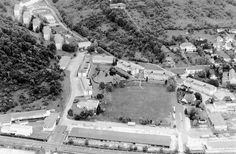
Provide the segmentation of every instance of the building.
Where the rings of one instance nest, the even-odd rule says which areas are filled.
[[[19,136],[17,135],[22,136],[29,136],[33,133],[33,129],[32,126],[25,125],[15,124],[10,124],[12,125],[3,126],[1,129],[1,133],[6,134],[13,134]]]
[[[180,46],[180,49],[183,51],[189,52],[193,52],[197,50],[197,49],[193,44],[189,42],[184,42],[186,43],[182,43]]]
[[[127,61],[123,60],[118,60],[116,67],[123,70],[124,71],[134,76],[140,73],[140,72],[144,70],[144,67],[141,66],[132,62]]]
[[[151,80],[149,79],[154,80],[164,81],[168,80],[169,76],[170,77],[165,71],[161,70],[148,70],[148,69],[146,70],[145,68],[144,73],[144,78],[148,78],[146,79]]]
[[[44,120],[43,131],[53,131],[56,126],[57,121],[59,117],[59,114],[57,113],[51,113],[50,116],[46,117]]]
[[[51,33],[51,28],[48,26],[44,26],[43,29],[43,36],[46,41],[49,41],[51,37],[52,31]]]
[[[22,15],[23,9],[23,7],[19,4],[15,4],[14,9],[14,16],[17,21],[20,21]]]
[[[230,71],[228,72],[223,72],[222,79],[222,86],[225,87],[228,85],[236,85],[236,73],[234,69],[230,69]]]
[[[170,68],[175,67],[175,63],[172,57],[168,56],[169,57],[166,57],[164,61],[164,65],[167,67],[172,67]]]
[[[58,50],[62,50],[62,46],[64,43],[64,39],[62,35],[60,34],[55,34],[54,39],[57,51]]]
[[[26,6],[27,7],[32,5],[40,1],[41,0],[21,0],[20,6],[21,5],[22,6]]]
[[[84,96],[91,96],[93,92],[92,90],[92,86],[90,84],[90,79],[88,79],[85,77],[81,77],[80,80],[81,78],[82,87],[83,85]]]
[[[126,4],[122,3],[113,3],[115,4],[110,4],[110,9],[125,9],[126,8]]]
[[[221,114],[222,113],[210,113],[208,116],[212,126],[213,126],[216,131],[226,131],[227,129],[227,125]]]
[[[191,88],[192,89],[196,91],[204,93],[208,95],[214,95],[215,92],[216,94],[217,88],[215,86],[199,81],[195,79],[190,78],[186,78],[183,82],[184,85]]]
[[[4,115],[0,115],[0,126],[10,125],[11,123],[11,116],[10,116],[7,114],[2,114]]]
[[[37,119],[44,118],[50,115],[50,111],[48,110],[36,110],[36,111],[20,112],[11,113],[10,115],[11,117],[11,121],[22,120]]]
[[[150,145],[157,146],[165,148],[172,148],[172,140],[171,136],[164,135],[148,134],[133,133],[125,132],[120,132],[107,130],[87,129],[81,128],[77,128],[73,127],[68,136],[70,138],[86,138],[91,140],[95,140],[102,141],[100,140],[107,141],[111,141],[128,143],[132,143]]]
[[[90,57],[86,56],[85,56],[83,61],[79,68],[78,73],[78,77],[87,77],[89,71],[91,66],[90,63]]]
[[[92,59],[92,62],[96,64],[113,64],[115,61],[115,57],[113,56],[99,55],[94,55]]]
[[[70,62],[71,58],[72,57],[66,56],[62,56],[59,62],[59,65],[61,69],[65,70],[68,66]]]
[[[32,17],[32,15],[30,11],[27,10],[23,12],[23,24],[27,27],[29,27]]]
[[[235,154],[236,152],[236,140],[234,139],[225,139],[223,138],[219,140],[210,140],[206,142],[205,147],[206,147],[205,152],[207,154]]]
[[[38,18],[34,18],[33,21],[33,31],[35,32],[39,32],[41,24],[41,20]]]
[[[92,110],[96,111],[98,107],[99,103],[99,101],[97,100],[90,99],[88,100],[82,100],[78,101],[77,106],[79,109],[83,109]]]
[[[188,141],[186,145],[186,146],[190,151],[191,154],[204,154],[204,146],[199,139],[195,139],[190,137],[188,137],[188,140],[186,141]]]
[[[209,66],[200,65],[196,65],[198,66],[187,67],[185,71],[186,74],[190,74],[194,75],[195,73],[203,71],[207,68],[209,68]]]
[[[90,41],[87,41],[83,42],[79,42],[78,44],[78,48],[81,49],[87,49],[90,45],[91,47],[91,42]]]

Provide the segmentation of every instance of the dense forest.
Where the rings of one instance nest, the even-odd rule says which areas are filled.
[[[16,107],[14,106],[29,104],[42,98],[50,96],[49,99],[58,96],[61,92],[61,85],[60,80],[63,80],[63,75],[62,71],[57,64],[58,58],[54,55],[55,51],[42,45],[38,43],[36,38],[30,34],[30,33],[26,28],[15,22],[9,17],[0,16],[0,80],[1,87],[0,88],[0,112],[6,112],[10,109]],[[24,90],[20,93],[18,92]]]

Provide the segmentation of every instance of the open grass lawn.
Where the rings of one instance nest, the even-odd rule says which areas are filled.
[[[124,88],[120,88],[116,89],[112,92],[112,96],[111,102],[105,105],[106,110],[103,114],[98,116],[98,120],[117,121],[117,119],[121,116],[131,117],[132,121],[139,122],[140,117],[141,118],[146,118],[151,119],[157,121],[161,119],[164,119],[168,117],[170,113],[172,104],[175,100],[176,102],[176,97],[175,93],[170,93],[166,91],[166,87],[162,85],[158,84],[152,84],[154,83],[143,86],[141,89],[139,86],[128,86]]]

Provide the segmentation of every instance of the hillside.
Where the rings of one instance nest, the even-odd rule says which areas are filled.
[[[48,49],[42,45],[37,43],[36,38],[32,36],[28,30],[24,27],[20,26],[14,22],[10,19],[0,15],[0,84],[0,112],[6,112],[13,108],[17,110],[28,110],[41,109],[42,105],[47,106],[51,99],[56,100],[59,95],[60,97],[61,89],[61,84],[60,82],[63,78],[62,72],[57,64],[58,60],[54,55],[55,51]],[[40,103],[44,99],[44,104]]]
[[[166,45],[178,44],[178,42],[169,41],[174,36],[185,35],[188,29],[192,29],[196,30],[193,37],[199,38],[199,36],[203,36],[206,38],[215,38],[211,36],[214,32],[213,30],[217,27],[229,27],[236,26],[236,2],[233,0],[157,0],[131,0],[127,1],[126,10],[111,10],[109,7],[109,1],[99,0],[57,0],[54,4],[60,12],[64,20],[68,26],[82,35],[90,38],[94,38],[98,41],[99,46],[120,58],[134,59],[147,58],[150,62],[157,63],[161,63],[164,57],[164,53],[162,53],[160,49],[163,44]]]

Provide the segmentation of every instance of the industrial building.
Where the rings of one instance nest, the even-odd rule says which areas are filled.
[[[195,79],[190,78],[186,78],[183,82],[184,85],[191,88],[192,89],[196,91],[201,92],[208,95],[214,95],[215,92],[216,94],[217,88],[215,86],[199,81]]]
[[[115,61],[115,57],[113,56],[99,55],[94,55],[92,59],[93,63],[98,64],[113,64]]]
[[[68,137],[75,138],[84,138],[101,141],[114,141],[128,143],[145,144],[149,145],[158,146],[166,148],[170,148],[171,147],[171,143],[172,141],[171,136],[163,135],[148,134],[132,133],[122,132],[103,130],[92,129],[76,128],[72,128],[72,129],[69,134]]]
[[[234,85],[235,87],[236,83],[236,73],[234,69],[230,69],[230,71],[228,72],[223,72],[222,81],[222,86],[226,87],[228,85]]]
[[[56,126],[57,121],[59,117],[59,114],[57,113],[51,113],[50,116],[46,117],[44,120],[43,131],[53,131]]]
[[[55,34],[54,39],[57,51],[58,50],[62,50],[62,46],[64,43],[64,39],[62,35],[60,34]]]
[[[226,131],[227,129],[227,125],[221,114],[222,113],[210,113],[208,116],[210,121],[212,125],[216,131]]]
[[[33,130],[32,126],[25,125],[15,124],[10,124],[12,125],[2,126],[1,131],[1,133],[6,134],[12,134],[16,135],[29,136],[32,134]]]
[[[49,41],[51,37],[52,31],[51,33],[51,28],[48,26],[44,26],[43,29],[43,36],[46,41]]]

